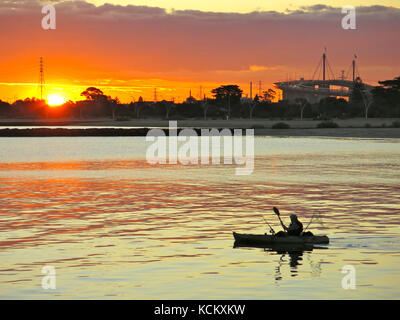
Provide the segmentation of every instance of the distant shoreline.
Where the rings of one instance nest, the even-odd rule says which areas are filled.
[[[290,125],[291,128],[315,128],[318,123],[326,121],[322,119],[321,120],[305,119],[281,119],[277,118],[273,119],[256,118],[252,119],[239,119],[235,118],[227,120],[223,119],[172,119],[168,120],[164,119],[141,119],[113,120],[109,118],[94,118],[72,119],[68,118],[52,119],[38,119],[0,118],[0,127],[15,126],[84,126],[101,127],[105,126],[114,127],[168,127],[169,121],[177,121],[180,127],[193,127],[204,128],[209,127],[216,128],[220,127],[229,128],[250,128],[253,126],[263,126],[266,128],[272,127],[273,123],[284,122]],[[374,127],[390,126],[394,121],[400,121],[400,118],[371,118],[367,120],[363,118],[350,118],[348,119],[333,119],[329,120],[338,124],[342,128],[361,128],[368,124]]]
[[[325,129],[254,129],[255,136],[293,137],[326,137],[349,138],[392,139],[400,139],[400,128],[327,128]],[[77,129],[55,128],[31,128],[27,129],[0,129],[0,137],[73,137],[145,137],[151,128],[137,128],[133,129],[115,128],[99,128]],[[200,128],[192,128],[200,135]],[[168,129],[164,129],[165,134],[168,135]]]
[[[400,120],[395,118],[372,118],[367,120],[360,118],[352,119],[333,119],[332,121],[338,124],[339,128],[317,128],[318,124],[324,120],[298,120],[262,119],[200,120],[196,119],[182,120],[177,120],[179,129],[192,128],[199,132],[203,128],[214,128],[219,129],[228,128],[233,129],[238,128],[245,129],[254,128],[256,136],[295,137],[336,137],[359,138],[391,138],[400,139],[400,128],[389,127],[395,122]],[[146,136],[148,131],[153,128],[168,128],[169,121],[160,119],[135,119],[124,121],[115,121],[108,119],[84,119],[80,120],[70,119],[48,120],[10,119],[0,119],[0,137],[62,137],[95,136],[101,137],[114,136]],[[289,125],[290,129],[273,129],[272,126],[279,122],[283,122]],[[166,135],[169,129],[165,129]]]

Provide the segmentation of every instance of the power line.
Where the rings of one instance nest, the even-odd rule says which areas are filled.
[[[44,76],[44,68],[43,59],[44,58],[40,57],[39,72],[39,80],[38,84],[40,89],[40,100],[43,100],[44,90],[45,83]]]

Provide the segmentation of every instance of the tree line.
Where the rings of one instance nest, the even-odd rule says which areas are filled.
[[[34,98],[19,99],[11,104],[0,100],[0,116],[4,118],[28,118],[32,119],[61,118],[68,118],[83,119],[101,117],[108,117],[115,120],[140,119],[152,118],[163,119],[202,119],[279,118],[283,119],[304,118],[320,119],[366,117],[400,117],[400,76],[390,80],[379,81],[379,86],[374,87],[371,91],[367,91],[362,81],[355,81],[352,91],[348,101],[342,98],[327,97],[316,103],[309,103],[306,99],[299,98],[292,101],[285,101],[273,102],[276,95],[274,89],[269,89],[252,98],[244,97],[243,92],[238,85],[223,85],[211,90],[212,98],[197,100],[191,96],[181,103],[170,101],[149,102],[140,97],[137,102],[121,103],[118,98],[112,98],[104,94],[102,90],[91,86],[81,93],[83,100],[79,101],[68,101],[61,106],[54,108],[49,107],[46,101]]]

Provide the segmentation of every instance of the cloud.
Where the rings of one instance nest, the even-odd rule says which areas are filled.
[[[256,65],[250,65],[249,67],[249,71],[264,71],[275,70],[277,69],[276,65],[275,67],[262,66]]]
[[[49,76],[71,79],[102,79],[127,80],[159,77],[172,81],[196,81],[247,82],[257,75],[267,82],[274,82],[294,73],[307,76],[312,74],[325,45],[328,49],[328,56],[333,69],[338,75],[341,69],[347,69],[354,53],[358,53],[361,73],[364,65],[368,72],[366,77],[376,80],[395,76],[383,68],[379,71],[372,66],[384,64],[394,70],[399,70],[400,45],[398,39],[400,27],[400,9],[381,6],[357,7],[357,30],[345,30],[341,29],[342,9],[320,4],[302,7],[298,10],[282,13],[271,11],[259,11],[248,13],[203,12],[194,10],[177,10],[167,11],[162,8],[130,5],[124,6],[107,4],[98,6],[82,1],[53,1],[57,11],[57,29],[49,31],[41,30],[41,5],[45,2],[37,0],[9,0],[0,2],[0,40],[4,49],[0,63],[0,75],[12,82],[20,82],[14,79],[27,74],[27,69],[19,66],[26,62],[36,63],[37,57],[45,55]],[[31,82],[38,78],[32,66]]]

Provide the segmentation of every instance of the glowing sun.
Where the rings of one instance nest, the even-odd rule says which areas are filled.
[[[59,106],[65,103],[66,101],[66,100],[63,96],[57,95],[50,95],[47,100],[49,106]]]

